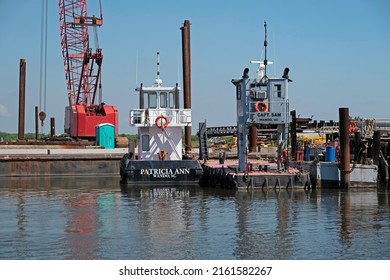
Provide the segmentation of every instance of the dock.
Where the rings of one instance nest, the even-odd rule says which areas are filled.
[[[48,176],[119,176],[119,172],[120,160],[127,151],[127,148],[104,149],[100,147],[88,146],[82,146],[76,147],[72,146],[56,145],[0,145],[0,177],[25,177]]]

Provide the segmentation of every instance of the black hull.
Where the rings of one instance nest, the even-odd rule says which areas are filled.
[[[203,175],[203,170],[201,164],[196,160],[162,160],[158,161],[150,160],[132,160],[126,155],[121,159],[120,170],[120,174],[122,182],[123,183],[131,185],[146,185],[150,186],[169,185],[198,185]]]

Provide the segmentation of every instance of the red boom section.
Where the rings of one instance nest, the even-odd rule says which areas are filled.
[[[117,136],[117,109],[113,106],[100,104],[96,104],[96,98],[101,72],[101,68],[103,57],[102,50],[98,47],[94,53],[89,44],[89,39],[88,26],[102,26],[102,17],[88,16],[87,11],[87,0],[59,0],[60,31],[62,51],[69,104],[66,109],[65,118],[65,132],[74,137],[95,137],[95,126],[101,123],[109,123],[114,124]]]

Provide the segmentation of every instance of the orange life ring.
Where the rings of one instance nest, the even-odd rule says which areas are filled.
[[[349,130],[349,134],[355,133],[357,130],[357,123],[354,121],[350,121]]]
[[[266,102],[262,101],[258,101],[256,102],[255,102],[254,106],[254,110],[257,112],[268,112],[268,104]]]
[[[162,128],[164,129],[168,126],[168,122],[169,122],[167,117],[162,115],[161,115],[156,118],[155,123],[158,128]]]

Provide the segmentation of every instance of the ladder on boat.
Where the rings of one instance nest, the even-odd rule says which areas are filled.
[[[207,131],[206,122],[203,122],[199,123],[199,159],[201,160],[205,160],[209,159],[208,151],[207,136]]]

